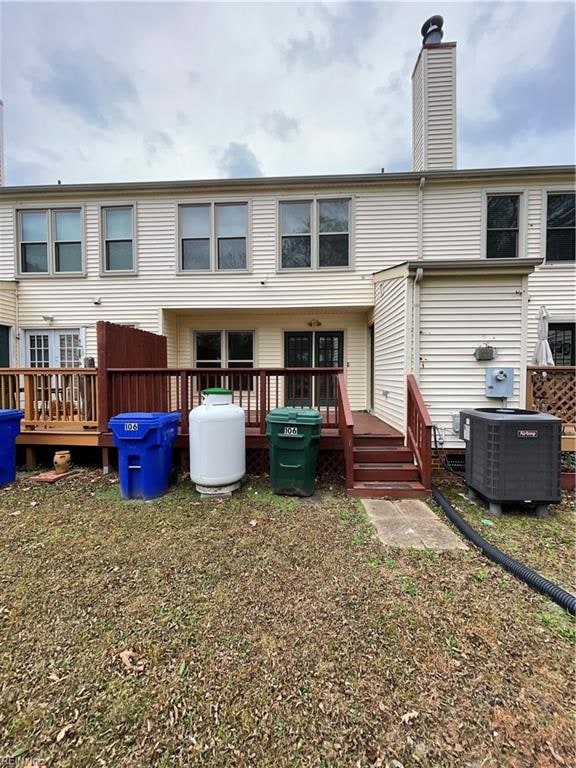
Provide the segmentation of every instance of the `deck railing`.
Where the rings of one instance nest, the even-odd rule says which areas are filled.
[[[21,425],[22,430],[42,428],[96,428],[98,424],[97,411],[97,389],[96,368],[37,368],[35,369],[0,369],[0,409],[20,409],[25,413]]]
[[[562,419],[565,424],[572,425],[576,424],[576,366],[550,366],[543,367],[529,366],[527,370],[527,380],[526,407],[531,410],[549,413]]]
[[[354,485],[354,458],[353,454],[354,440],[353,430],[354,426],[353,418],[348,397],[344,373],[340,372],[337,377],[338,389],[338,404],[339,432],[343,448],[346,472],[346,488],[351,489]]]
[[[133,411],[179,411],[181,415],[181,434],[188,433],[188,414],[191,409],[200,404],[202,391],[211,387],[224,387],[233,391],[233,401],[245,410],[247,427],[256,428],[264,435],[266,414],[274,408],[284,406],[317,407],[322,414],[324,428],[340,429],[341,400],[339,396],[338,375],[343,370],[336,368],[199,368],[192,369],[170,368],[127,369],[111,368],[106,371],[106,385],[100,396],[101,409],[99,416],[100,429],[106,432],[108,419],[114,414]]]
[[[416,379],[413,374],[408,374],[407,379],[407,427],[406,434],[408,447],[412,449],[421,477],[421,482],[428,491],[431,487],[432,461],[432,422],[426,406],[421,395]]]

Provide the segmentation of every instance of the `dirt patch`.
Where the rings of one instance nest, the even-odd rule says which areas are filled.
[[[87,471],[53,487],[34,487],[25,478],[0,494],[0,755],[42,759],[59,768],[83,766],[298,766],[511,767],[571,765],[576,755],[572,733],[574,624],[547,599],[534,593],[473,550],[441,553],[383,548],[358,502],[322,486],[320,504],[273,496],[262,483],[250,482],[230,500],[199,500],[186,482],[172,489],[166,497],[150,502],[122,503],[115,480]]]

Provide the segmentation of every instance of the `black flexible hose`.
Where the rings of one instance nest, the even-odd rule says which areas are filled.
[[[503,552],[485,539],[463,519],[438,489],[435,485],[432,489],[432,496],[442,509],[451,522],[490,559],[503,567],[533,589],[545,595],[572,615],[576,615],[576,597]]]

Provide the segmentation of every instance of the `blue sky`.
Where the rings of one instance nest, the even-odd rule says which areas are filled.
[[[445,39],[458,44],[458,164],[460,168],[574,163],[574,4],[558,2],[369,3],[365,2],[311,3],[62,3],[2,2],[0,6],[0,95],[3,99],[7,184],[63,183],[354,172],[410,169],[411,125],[410,75],[421,44],[420,27],[428,16],[440,12],[445,18]]]

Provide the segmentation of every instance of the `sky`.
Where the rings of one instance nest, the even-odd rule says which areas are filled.
[[[561,2],[335,2],[331,3],[1,2],[0,7],[0,97],[4,102],[6,183],[11,185],[213,178],[373,172],[411,170],[411,73],[421,45],[420,27],[431,14],[444,16],[444,42],[457,41],[458,167],[467,168],[575,163],[574,4]]]

